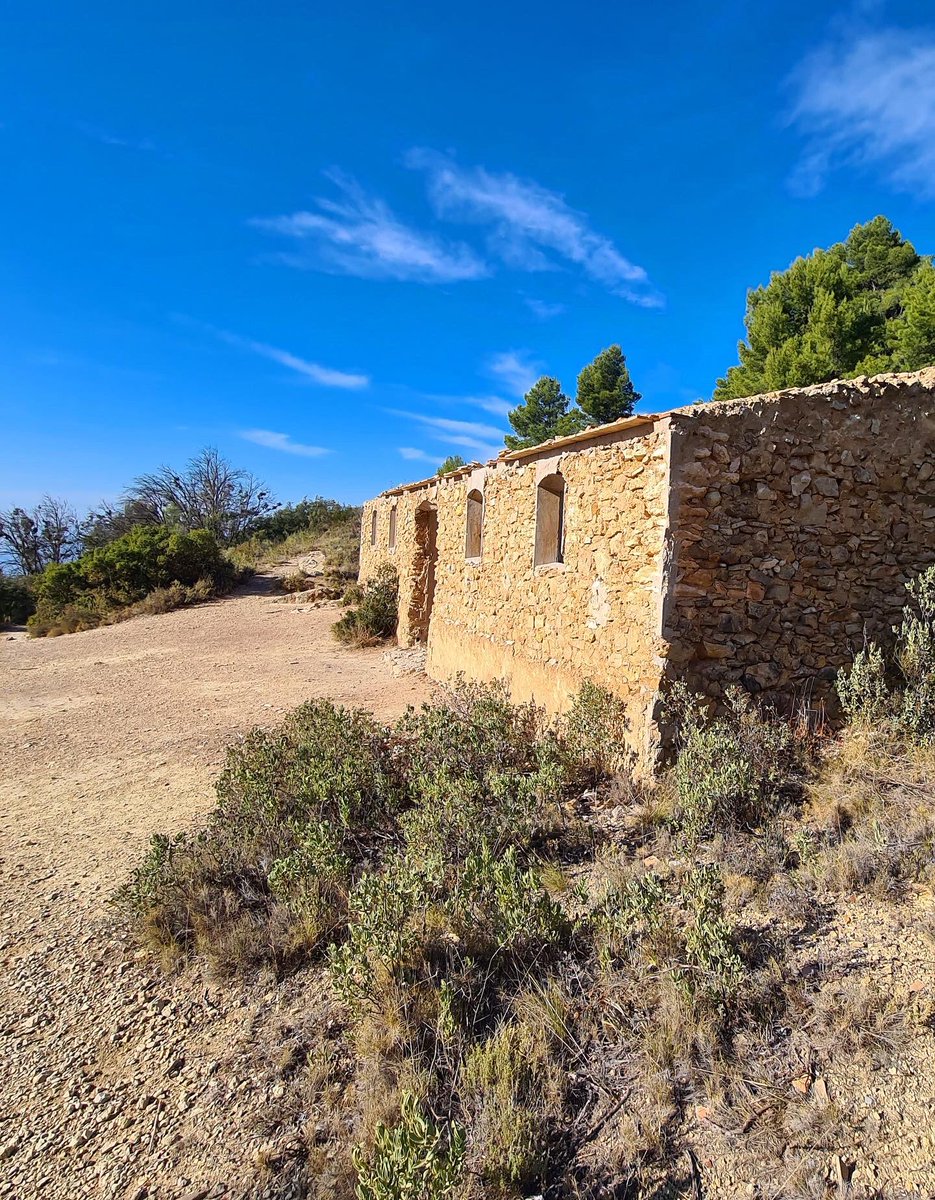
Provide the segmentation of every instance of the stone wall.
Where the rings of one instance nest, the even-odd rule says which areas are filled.
[[[411,597],[421,595],[421,562],[416,543],[418,509],[435,504],[438,514],[437,579],[428,640],[428,671],[441,680],[461,671],[478,679],[508,678],[515,699],[533,698],[553,711],[563,709],[585,679],[608,686],[628,702],[634,747],[642,752],[659,680],[662,581],[668,510],[668,423],[643,421],[628,429],[598,435],[588,441],[507,456],[491,465],[383,495],[366,505],[363,518],[362,575],[369,578],[383,561],[392,561],[400,573],[400,642],[407,645],[418,635]],[[535,566],[537,484],[558,471],[564,478],[564,562]],[[467,494],[475,488],[484,496],[482,555],[478,561],[465,558]],[[388,547],[389,509],[397,509],[395,550]],[[377,545],[370,546],[371,514],[377,508]]]
[[[669,676],[684,676],[695,689],[719,699],[730,682],[799,705],[832,696],[836,669],[848,665],[867,637],[890,636],[905,601],[905,584],[935,559],[935,369],[906,376],[882,376],[685,409],[672,414],[673,558],[665,618]]]
[[[791,704],[812,704],[833,696],[834,675],[870,637],[888,637],[905,601],[905,584],[935,560],[935,369],[909,375],[877,377],[677,410],[664,417],[638,419],[500,458],[492,463],[389,492],[364,506],[361,576],[370,577],[385,560],[400,572],[400,643],[425,639],[428,521],[437,518],[435,588],[427,636],[429,673],[442,680],[458,672],[480,679],[508,678],[516,699],[533,698],[553,711],[563,709],[585,679],[605,685],[628,702],[634,748],[644,754],[655,744],[653,717],[664,678],[682,678],[717,702],[731,683]],[[564,479],[564,562],[535,566],[537,485],[558,471]],[[481,557],[466,558],[467,495],[474,488],[484,495]],[[389,548],[390,509],[396,507],[396,546]],[[371,516],[377,512],[377,544],[370,545]]]

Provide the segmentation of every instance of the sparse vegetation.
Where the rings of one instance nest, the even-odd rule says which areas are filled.
[[[163,613],[186,604],[199,603],[229,591],[240,575],[223,553],[214,537],[204,529],[185,534],[162,526],[141,526],[97,549],[87,552],[74,562],[50,563],[33,582],[37,610],[29,619],[29,632],[36,637],[76,632],[132,616]]]
[[[345,593],[345,603],[351,607],[332,627],[335,638],[345,644],[357,647],[372,645],[395,634],[398,617],[398,578],[393,567],[385,564],[375,577],[362,586],[349,588]]]
[[[933,749],[927,727],[890,717],[906,711],[902,691],[931,685],[926,643],[927,582],[915,583],[895,660],[902,673],[868,693],[889,717],[874,728],[858,704],[848,730],[823,745],[736,694],[722,713],[710,714],[682,688],[669,697],[676,737],[673,767],[654,784],[632,780],[620,741],[627,719],[619,701],[589,684],[566,716],[550,723],[534,706],[512,706],[501,689],[458,683],[446,702],[411,711],[390,728],[322,702],[302,707],[272,732],[256,731],[229,752],[214,813],[200,833],[160,840],[116,898],[143,941],[170,963],[199,955],[218,972],[313,972],[347,1016],[341,1042],[347,1086],[326,1089],[313,1056],[307,1069],[322,1121],[306,1150],[308,1194],[366,1198],[590,1196],[678,1177],[681,1148],[692,1142],[692,1114],[749,1141],[761,1177],[817,1188],[824,1167],[813,1149],[848,1117],[814,1082],[824,1063],[845,1046],[850,1069],[874,1070],[925,1028],[926,1014],[861,976],[846,955],[813,973],[800,967],[816,927],[832,921],[842,898],[859,892],[887,905],[934,877]],[[601,816],[607,804],[625,815],[610,829]],[[329,1165],[319,1189],[314,1163]]]
[[[9,623],[20,624],[25,622],[35,610],[35,602],[31,591],[23,578],[6,576],[0,571],[0,628]]]
[[[274,514],[255,523],[248,530],[248,536],[231,549],[232,560],[239,565],[254,568],[316,552],[322,553],[326,582],[341,584],[357,576],[359,561],[360,509],[319,497],[304,500],[295,505],[283,505]]]

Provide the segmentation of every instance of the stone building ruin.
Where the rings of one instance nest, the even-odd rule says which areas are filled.
[[[384,492],[364,506],[360,575],[370,579],[384,562],[393,563],[400,580],[399,644],[426,644],[428,674],[442,681],[461,671],[469,678],[507,680],[513,697],[560,711],[586,680],[605,686],[625,701],[634,751],[652,752],[659,698],[667,680],[678,678],[718,702],[732,683],[786,705],[818,705],[832,693],[835,674],[870,637],[888,637],[905,601],[905,583],[935,561],[935,370],[842,381],[739,400],[690,406],[660,415],[639,415]]]

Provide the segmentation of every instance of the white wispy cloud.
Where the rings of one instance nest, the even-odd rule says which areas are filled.
[[[304,457],[317,457],[330,453],[327,448],[296,442],[292,438],[290,434],[260,429],[253,429],[240,432],[239,436],[243,439],[266,448]]]
[[[537,318],[543,320],[553,319],[566,311],[566,305],[559,303],[550,303],[535,297],[527,296],[523,296],[524,302]]]
[[[406,446],[398,447],[399,453],[405,460],[434,461],[434,457],[423,450]]]
[[[485,372],[498,380],[509,392],[517,396],[523,396],[542,374],[542,363],[532,359],[525,352],[507,351],[491,355],[487,360],[485,366]]]
[[[463,398],[463,402],[481,409],[497,416],[505,417],[516,407],[515,403],[494,395],[489,396],[468,396]]]
[[[219,339],[229,344],[246,350],[275,362],[310,379],[317,384],[327,387],[350,390],[358,390],[368,387],[371,381],[367,374],[347,372],[324,366],[300,357],[285,350],[222,330],[209,327]]]
[[[154,141],[148,137],[138,138],[120,135],[103,128],[82,122],[77,122],[75,128],[84,136],[103,145],[145,152],[157,151],[157,147]]]
[[[503,431],[497,427],[485,423],[449,418],[407,410],[388,409],[389,414],[413,421],[420,425],[439,441],[452,445],[472,450],[480,457],[492,457],[502,449]]]
[[[464,406],[478,408],[495,416],[504,417],[516,406],[515,401],[512,402],[494,394],[469,395],[459,395],[440,393],[420,392],[410,393],[422,402],[428,402],[451,407],[459,407]]]
[[[255,219],[252,223],[262,230],[288,238],[299,249],[279,257],[293,265],[311,267],[367,278],[440,283],[480,279],[491,273],[487,265],[467,244],[446,240],[429,232],[418,230],[399,219],[382,199],[367,195],[354,179],[336,169],[325,173],[340,191],[340,198],[316,197],[314,209],[285,215]]]
[[[929,197],[935,195],[935,30],[870,29],[860,25],[811,52],[789,79],[795,97],[788,120],[806,136],[805,153],[789,181],[794,190],[804,195],[817,194],[832,171],[845,166],[879,170],[895,187]]]
[[[645,269],[626,258],[608,237],[592,229],[586,215],[571,208],[561,194],[507,172],[492,172],[483,167],[464,168],[450,157],[418,147],[407,154],[406,165],[426,172],[430,198],[438,216],[490,226],[489,248],[511,265],[526,270],[542,270],[556,267],[556,257],[576,265],[595,281],[638,305],[659,307],[661,298],[651,285]]]

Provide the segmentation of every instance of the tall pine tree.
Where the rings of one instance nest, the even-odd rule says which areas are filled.
[[[932,314],[931,259],[921,257],[885,217],[854,227],[846,241],[795,260],[785,272],[774,272],[768,285],[749,291],[745,321],[747,339],[738,344],[740,362],[718,380],[713,399],[730,399],[790,387],[891,370],[913,370],[935,361],[935,331]]]
[[[630,416],[641,396],[635,389],[620,344],[614,344],[601,352],[591,363],[582,369],[577,380],[577,405],[588,419],[588,423],[599,424],[610,422]]]
[[[537,445],[567,431],[562,421],[568,414],[569,398],[562,391],[560,382],[556,379],[542,376],[525,395],[523,403],[509,413],[508,418],[515,434],[505,436],[505,445],[512,450],[523,449]]]

